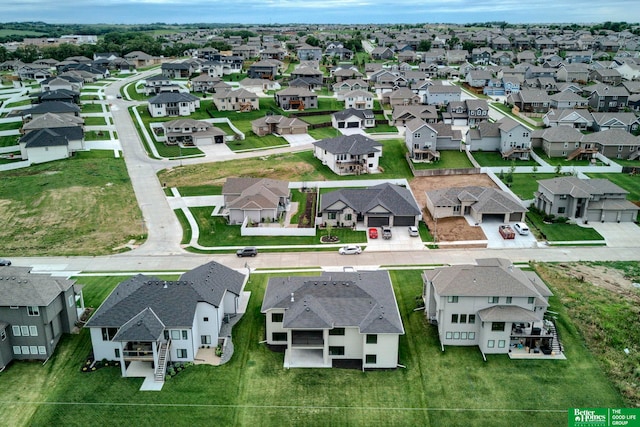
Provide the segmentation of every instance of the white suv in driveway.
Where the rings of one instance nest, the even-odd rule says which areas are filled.
[[[520,235],[527,235],[529,234],[529,230],[528,226],[524,223],[520,222],[516,223],[515,223],[513,227]]]

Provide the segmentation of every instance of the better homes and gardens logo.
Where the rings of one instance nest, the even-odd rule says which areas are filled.
[[[636,408],[620,408],[616,409],[608,408],[573,408],[568,411],[568,427],[604,427],[617,426],[636,427],[640,426],[640,409]]]

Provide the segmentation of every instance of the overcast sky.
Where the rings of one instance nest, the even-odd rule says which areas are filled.
[[[317,23],[359,24],[374,23],[461,23],[495,21],[506,21],[510,23],[597,23],[607,21],[640,22],[640,8],[637,0],[541,0],[533,1],[511,0],[223,0],[64,0],[60,1],[44,0],[3,0],[0,22],[29,21],[43,21],[49,23],[100,23],[127,24],[160,22],[169,23],[233,23],[262,24]]]

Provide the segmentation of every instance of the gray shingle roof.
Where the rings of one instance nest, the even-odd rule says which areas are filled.
[[[336,112],[332,115],[338,120],[344,120],[352,116],[355,116],[361,119],[373,119],[374,115],[373,111],[368,109],[364,110],[360,110],[352,108],[349,108],[344,110]]]
[[[66,102],[58,101],[49,101],[37,105],[29,109],[21,110],[21,115],[35,114],[56,113],[58,114],[63,113],[80,113],[80,107],[74,104]]]
[[[476,212],[490,214],[522,212],[526,212],[527,209],[522,206],[519,202],[506,192],[493,188],[474,186],[459,187],[439,189],[426,192],[427,198],[432,201],[434,206],[455,206],[460,205],[462,201],[477,201],[470,208]]]
[[[218,263],[212,261],[183,274],[178,281],[165,281],[152,277],[139,274],[119,284],[99,308],[87,324],[88,327],[120,327],[142,312],[147,308],[151,308],[155,314],[167,328],[192,327],[196,307],[199,302],[204,302],[219,308],[226,290],[239,296],[245,282],[244,275]]]
[[[613,194],[629,194],[626,190],[606,179],[582,179],[573,177],[561,177],[543,180],[539,180],[538,184],[549,190],[553,194],[565,194],[570,195],[575,198],[586,198],[592,195]]]
[[[194,102],[200,99],[188,93],[178,92],[163,92],[159,94],[148,100],[149,104],[164,104],[178,102]]]
[[[0,267],[0,306],[48,306],[60,293],[68,290],[75,282],[75,280],[70,280],[59,277],[54,277],[48,274],[31,273],[31,268],[8,266]]]
[[[455,265],[424,271],[425,277],[433,283],[434,288],[439,296],[464,296],[481,297],[485,296],[538,297],[552,295],[539,277],[534,280],[518,268],[512,266],[510,260],[497,258],[476,260],[478,265]],[[545,290],[543,295],[539,290],[540,286]]]
[[[113,341],[121,341],[125,342],[132,341],[157,341],[163,333],[165,326],[151,308],[147,307],[131,319],[121,327],[113,338]]]
[[[420,214],[420,209],[410,191],[406,188],[396,185],[386,183],[363,189],[342,189],[330,192],[322,195],[320,203],[320,210],[323,211],[338,201],[341,201],[352,208],[357,212],[362,213],[366,213],[380,205],[396,216],[408,216]]]
[[[374,140],[363,135],[357,134],[352,135],[343,135],[338,137],[320,140],[313,143],[313,145],[321,148],[332,154],[343,154],[360,155],[382,151],[377,147],[382,147],[381,143]]]
[[[513,306],[497,305],[490,307],[478,311],[479,319],[484,322],[533,322],[541,320],[531,311],[518,306]]]
[[[69,141],[76,140],[81,140],[83,137],[83,131],[81,127],[77,126],[73,126],[69,127],[61,127],[50,129],[46,128],[44,129],[34,130],[21,137],[19,141],[21,143],[25,143],[27,148],[53,146],[68,145]]]
[[[294,277],[274,277],[269,280],[261,309],[262,314],[274,308],[286,309],[282,325],[287,328],[316,328],[329,329],[337,327],[359,327],[361,333],[378,333],[405,334],[388,272],[384,271],[364,271],[355,273],[341,272],[324,272],[321,276],[313,277],[304,276]]]

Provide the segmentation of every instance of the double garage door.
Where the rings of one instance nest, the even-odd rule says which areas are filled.
[[[376,217],[368,216],[368,227],[376,227],[385,226],[390,224],[390,218],[387,216],[381,217],[383,216]],[[415,216],[395,216],[393,219],[393,226],[411,226],[415,225]]]
[[[357,128],[359,127],[359,123],[357,122],[338,122],[338,128],[342,129],[343,128]]]

